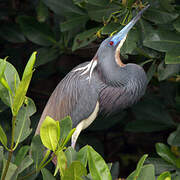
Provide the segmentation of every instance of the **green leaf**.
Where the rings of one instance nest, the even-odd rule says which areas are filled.
[[[107,0],[100,0],[102,1],[96,0],[91,0],[86,2],[89,4],[90,4],[101,7],[105,7],[104,6],[109,4],[109,1]]]
[[[162,0],[164,1],[160,0],[159,2],[161,6],[162,7],[164,7],[162,8],[169,12],[171,12],[175,11],[175,6],[174,2],[173,4],[174,0]]]
[[[53,45],[57,43],[55,39],[55,36],[52,31],[50,27],[45,23],[39,23],[35,18],[28,16],[20,16],[17,18],[17,22],[19,23],[22,30],[26,37],[31,41],[39,45],[48,46]]]
[[[0,141],[7,149],[7,137],[2,127],[0,125]]]
[[[84,13],[84,11],[77,6],[75,5],[74,4],[72,0],[60,0],[62,1],[56,0],[43,0],[44,3],[53,11],[57,14],[59,15],[63,15],[64,16],[65,14],[72,13],[83,15]]]
[[[19,84],[20,80],[19,76],[16,70],[13,65],[7,62],[6,63],[6,67],[4,71],[3,80],[1,77],[0,90],[0,97],[4,104],[5,103],[7,106],[12,107],[12,94],[14,94],[16,90],[16,86]],[[4,63],[4,60],[0,59],[0,63]],[[5,84],[3,86],[2,83],[2,79]]]
[[[33,159],[29,156],[31,155],[27,155],[27,156],[23,158],[20,164],[19,164],[17,169],[14,175],[13,174],[13,179],[17,179],[15,178],[19,175],[18,174],[22,173],[22,172],[33,164]]]
[[[168,144],[172,146],[176,146],[180,147],[180,126],[178,126],[177,130],[171,133],[168,138],[167,140]]]
[[[121,10],[119,5],[118,7],[117,4],[113,3],[108,3],[110,4],[101,4],[104,6],[95,6],[97,5],[86,4],[85,9],[87,10],[89,17],[93,20],[94,20],[98,22],[102,22],[107,21],[109,17],[111,14]]]
[[[171,176],[170,172],[163,172],[162,174],[158,176],[157,180],[171,180]]]
[[[16,143],[16,147],[18,143],[23,141],[24,140],[31,134],[32,130],[31,128],[30,130],[30,116],[31,116],[36,112],[36,108],[34,102],[29,98],[26,99],[26,104],[22,106],[18,113],[16,117],[15,132],[14,139]]]
[[[72,51],[76,51],[75,50],[83,47],[88,45],[89,44],[97,38],[96,36],[96,32],[97,32],[99,28],[95,28],[88,30],[81,33],[76,36],[73,43]]]
[[[86,147],[81,148],[77,154],[77,160],[79,160],[84,166],[85,168],[87,166],[88,156],[88,146],[84,146]]]
[[[3,146],[0,146],[0,176],[2,174],[3,166],[3,161],[4,157]]]
[[[34,65],[36,60],[36,56],[37,52],[33,52],[27,63],[23,73],[22,80],[25,80],[28,75],[29,77],[29,73],[30,75],[33,71]]]
[[[58,145],[58,144],[60,137],[60,129],[59,122],[52,119],[51,117],[47,116],[46,117],[41,126],[40,131],[40,135],[43,145],[47,148],[53,151],[55,151]]]
[[[51,61],[56,59],[59,55],[59,53],[60,53],[58,49],[52,48],[48,48],[44,47],[37,50],[37,55],[36,62],[35,66],[38,66],[43,65]]]
[[[2,61],[0,61],[0,80],[3,76],[6,68],[6,58]]]
[[[70,17],[64,22],[60,24],[61,32],[68,31],[73,29],[77,27],[84,27],[86,22],[88,21],[89,17],[86,15],[78,15],[74,14],[74,16],[70,18]]]
[[[179,32],[180,32],[180,16],[173,24],[174,28]]]
[[[124,54],[134,54],[134,52],[137,47],[137,43],[139,39],[138,31],[137,30],[133,30],[133,28],[128,34],[127,38],[121,49],[122,56]]]
[[[49,15],[49,12],[47,6],[41,1],[43,0],[40,0],[38,3],[37,10],[36,8],[37,14],[37,18],[39,22],[45,22]]]
[[[36,52],[34,52],[31,56],[26,66],[23,74],[22,79],[19,84],[16,91],[14,98],[14,100],[12,108],[12,112],[14,116],[16,116],[23,103],[25,99],[25,96],[27,92],[32,76],[33,72],[33,68],[36,58]]]
[[[176,165],[176,156],[173,154],[168,146],[162,143],[156,143],[156,144],[155,148],[156,146],[156,151],[159,156],[160,156],[166,161],[174,165]]]
[[[69,168],[67,168],[63,177],[62,176],[62,180],[76,180],[74,179],[79,180],[84,180],[80,177],[87,175],[87,171],[85,167],[78,161],[74,161],[74,163],[73,161]]]
[[[135,180],[137,178],[139,178],[141,173],[142,173],[143,165],[145,161],[148,156],[149,155],[144,154],[146,155],[143,155],[143,158],[142,156],[138,163],[135,171],[132,171],[134,172],[129,175],[131,176],[128,176],[127,180],[132,180],[130,179]]]
[[[65,173],[65,171],[67,167],[67,160],[64,152],[62,150],[60,151],[56,154],[57,160],[57,168],[59,169],[61,177],[63,177]]]
[[[143,158],[142,156],[138,163],[136,169],[134,173],[134,177],[138,177],[139,176],[142,169],[143,165],[145,161],[148,156],[147,154],[143,155]]]
[[[159,24],[165,24],[170,22],[174,20],[178,17],[178,14],[176,13],[172,13],[171,11],[171,13],[163,11],[162,11],[158,9],[149,8],[144,14],[145,19],[146,19],[154,23]]]
[[[72,128],[72,121],[70,116],[68,116],[66,117],[60,121],[60,130],[61,128],[60,137],[60,141],[64,141],[65,139],[68,135]]]
[[[158,30],[160,31],[155,30],[150,32],[145,36],[145,38],[143,42],[144,46],[154,49],[161,52],[168,52],[173,50],[174,51],[180,49],[180,38],[179,34],[178,34],[174,32],[163,30]]]
[[[175,166],[169,163],[163,159],[161,158],[148,158],[146,161],[147,164],[153,164],[155,168],[155,174],[160,174],[166,171],[173,171],[175,170]]]
[[[6,176],[6,180],[10,180],[13,179],[14,174],[17,169],[17,166],[14,164],[10,162],[10,163]],[[3,172],[4,172],[7,161],[6,159],[3,159]]]
[[[62,148],[63,147],[68,143],[76,129],[74,127],[69,133],[65,139],[62,144]]]
[[[148,70],[147,75],[148,82],[150,82],[150,81],[155,73],[157,68],[156,61],[153,61],[153,62]]]
[[[50,172],[50,171],[45,168],[43,168],[42,170],[41,168],[42,177],[43,175],[43,180],[56,180],[56,179]]]
[[[126,123],[126,130],[134,132],[150,132],[163,130],[167,129],[171,127],[175,127],[175,124],[172,118],[168,112],[165,108],[160,98],[159,100],[157,96],[153,96],[149,94],[146,94],[148,95],[144,97],[142,101],[138,102],[137,104],[133,106],[132,110],[136,117],[136,120],[128,123]]]
[[[173,51],[166,52],[165,61],[166,64],[180,64],[180,48],[179,51],[175,51],[171,50]]]
[[[30,148],[30,146],[26,145],[27,146],[22,146],[19,150],[15,157],[14,163],[18,166],[20,165],[26,155]]]
[[[134,172],[129,175],[131,176],[128,176],[127,180],[155,180],[154,166],[151,164],[147,165],[144,165],[142,168],[140,173],[138,177],[134,176]]]
[[[110,180],[112,179],[109,168],[108,167],[104,160],[92,147],[88,146],[87,145],[88,149],[88,164],[91,176],[92,176],[92,179],[101,180]]]
[[[103,27],[101,32],[103,35],[107,35],[108,33],[108,35],[114,32],[117,32],[123,28],[123,26],[122,26],[118,23],[110,22],[112,23],[110,23],[106,25],[103,26],[105,27]]]
[[[77,160],[77,153],[71,146],[66,149],[65,153],[67,160],[67,167],[71,167],[69,166],[73,163],[72,162]]]
[[[180,70],[180,65],[178,64],[169,64],[165,65],[164,62],[161,62],[158,67],[158,80],[161,81],[171,77],[175,75],[179,74]]]
[[[45,149],[42,143],[39,135],[37,135],[33,137],[31,144],[31,151],[32,157],[34,161],[36,168],[37,169],[44,156]]]
[[[8,24],[1,25],[0,32],[0,36],[4,39],[12,43],[24,43],[26,41],[24,36],[20,29],[17,25],[12,23],[8,23]]]

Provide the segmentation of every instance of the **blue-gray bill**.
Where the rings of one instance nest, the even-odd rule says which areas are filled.
[[[147,11],[147,7],[148,9],[150,5],[148,5],[140,11],[125,27],[119,32],[112,37],[111,41],[112,41],[114,46],[116,46],[123,38],[124,40],[124,37],[128,34],[129,30],[133,27],[140,18],[142,14],[143,14],[146,9]]]

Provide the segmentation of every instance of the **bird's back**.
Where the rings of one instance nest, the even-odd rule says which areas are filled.
[[[36,134],[39,134],[40,127],[42,123],[47,115],[51,117],[56,120],[60,120],[59,121],[68,115],[72,118],[73,126],[74,127],[76,127],[79,122],[89,117],[90,115],[94,110],[98,99],[98,95],[100,91],[100,87],[96,81],[97,81],[96,75],[94,72],[92,77],[91,82],[89,82],[88,77],[88,73],[83,75],[81,75],[82,71],[73,71],[76,69],[84,66],[88,63],[83,63],[76,67],[66,75],[64,79],[59,83],[53,92],[48,101],[40,119],[36,132]]]

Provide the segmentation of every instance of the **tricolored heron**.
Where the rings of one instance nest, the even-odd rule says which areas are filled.
[[[127,64],[123,64],[120,58],[120,50],[127,37],[129,31],[140,18],[142,14],[149,6],[147,6],[136,15],[121,31],[113,36],[106,39],[102,42],[95,55],[91,61],[79,65],[69,72],[65,77],[58,85],[50,97],[43,112],[35,134],[39,134],[40,128],[41,125],[47,115],[56,120],[60,120],[68,115],[72,118],[73,128],[77,127],[72,137],[71,146],[75,147],[77,139],[81,131],[89,126],[96,118],[99,112],[111,113],[127,107],[138,101],[144,94],[147,86],[147,79],[146,74],[141,66],[131,63]]]

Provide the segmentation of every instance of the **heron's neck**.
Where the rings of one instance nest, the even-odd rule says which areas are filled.
[[[113,86],[125,86],[128,82],[129,75],[127,70],[126,65],[122,64],[124,65],[121,64],[121,66],[114,60],[116,59],[109,59],[112,57],[109,57],[107,61],[103,61],[99,63],[98,67],[98,71],[101,76],[102,80],[107,84]]]

